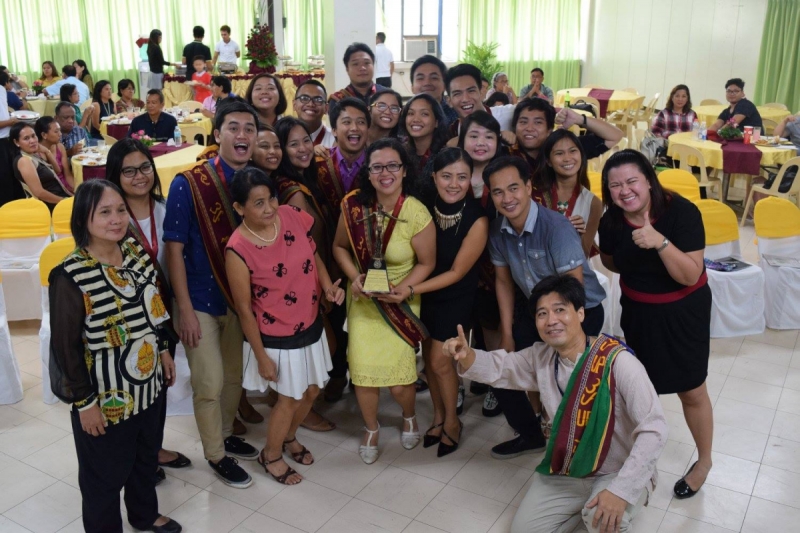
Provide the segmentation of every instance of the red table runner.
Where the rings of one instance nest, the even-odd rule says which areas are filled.
[[[600,117],[605,117],[607,113],[607,109],[609,101],[614,91],[615,90],[603,89],[595,89],[590,89],[588,96],[597,99],[600,105]],[[576,97],[576,101],[580,99],[580,97]]]
[[[163,142],[149,147],[149,150],[152,156],[156,157],[170,153],[187,148],[193,144],[190,143],[184,143],[179,147],[173,146],[169,146],[167,143]]]
[[[93,179],[106,179],[106,166],[104,165],[102,166],[83,166],[83,181],[87,181]]]
[[[723,171],[727,173],[747,174],[756,176],[760,174],[761,170],[760,166],[762,153],[759,149],[752,145],[741,142],[733,141],[722,141],[723,161]]]
[[[107,127],[107,135],[116,139],[120,140],[127,137],[129,131],[130,125],[108,124]]]

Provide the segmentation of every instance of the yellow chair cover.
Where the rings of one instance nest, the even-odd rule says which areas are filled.
[[[776,197],[768,197],[757,202],[754,211],[754,217],[756,236],[770,238],[784,238],[796,236],[800,236],[800,208],[788,200]]]
[[[41,201],[33,198],[11,201],[0,208],[0,239],[8,239],[42,237],[50,235],[51,218],[49,208]]]
[[[590,183],[590,189],[593,194],[602,200],[602,176],[600,172],[587,171],[588,176]]]
[[[695,203],[701,199],[699,183],[696,177],[692,174],[684,170],[678,169],[667,169],[658,174],[659,181],[664,188],[674,191],[690,201]]]
[[[49,275],[52,269],[56,266],[69,254],[75,249],[76,245],[73,238],[69,237],[55,241],[46,247],[40,256],[39,269],[40,278],[42,287],[49,287]]]
[[[74,197],[69,197],[57,203],[52,213],[53,227],[53,233],[58,234],[71,234],[71,217],[74,201]]]
[[[716,200],[706,199],[700,199],[696,204],[701,213],[705,231],[706,241],[706,246],[715,245],[737,240],[739,239],[739,235],[737,219],[736,215],[730,207]]]

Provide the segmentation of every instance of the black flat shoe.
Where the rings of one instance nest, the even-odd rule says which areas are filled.
[[[153,525],[153,526],[145,531],[151,531],[155,533],[180,533],[182,530],[182,526],[174,520],[170,519],[164,525],[158,526]]]
[[[437,457],[441,458],[442,457],[454,452],[458,449],[459,443],[461,436],[463,432],[463,423],[459,420],[459,437],[458,441],[449,436],[442,428],[442,435],[448,438],[448,439],[455,444],[449,445],[441,441],[439,443],[437,453]]]
[[[693,497],[699,491],[702,486],[696,490],[692,489],[685,480],[685,478],[692,470],[696,466],[697,462],[695,462],[689,469],[685,475],[675,483],[673,490],[675,498],[680,499],[685,499]]]
[[[423,448],[428,448],[440,442],[441,440],[441,435],[439,436],[427,435],[430,431],[443,426],[443,422],[432,426],[427,430],[424,436],[423,441]]]
[[[177,458],[171,461],[167,462],[159,462],[159,466],[163,467],[174,468],[183,468],[187,467],[191,465],[191,460],[179,452],[173,452],[177,454]]]
[[[158,467],[155,474],[155,485],[157,486],[161,483],[166,480],[166,474],[162,467]]]

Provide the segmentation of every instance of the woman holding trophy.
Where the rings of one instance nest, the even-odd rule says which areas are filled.
[[[415,352],[420,342],[427,337],[427,331],[418,318],[420,311],[420,296],[414,292],[414,286],[424,281],[433,270],[436,260],[435,240],[436,234],[431,215],[423,204],[412,196],[411,188],[416,179],[414,165],[401,143],[392,137],[376,141],[367,149],[365,165],[361,169],[359,189],[348,194],[342,202],[342,214],[339,220],[333,248],[334,257],[350,282],[347,299],[349,340],[348,359],[351,378],[365,423],[365,433],[359,452],[363,461],[369,465],[377,460],[379,424],[377,416],[380,387],[389,387],[391,394],[402,408],[404,421],[401,433],[401,444],[406,449],[412,449],[419,443],[420,435],[415,415],[415,384],[416,379]]]

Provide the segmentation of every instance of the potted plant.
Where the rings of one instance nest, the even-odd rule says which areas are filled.
[[[717,131],[717,135],[721,138],[728,141],[734,141],[743,139],[743,134],[741,130],[735,125],[733,118],[732,118]]]
[[[251,60],[250,65],[249,72],[255,74],[263,72],[274,73],[278,62],[278,55],[275,47],[273,35],[267,25],[258,25],[253,28],[250,33],[246,42],[247,53],[244,58]]]
[[[503,64],[497,61],[496,49],[501,45],[495,42],[486,43],[478,45],[468,39],[466,49],[462,51],[462,61],[476,66],[487,80],[491,80],[494,74],[503,70]]]

